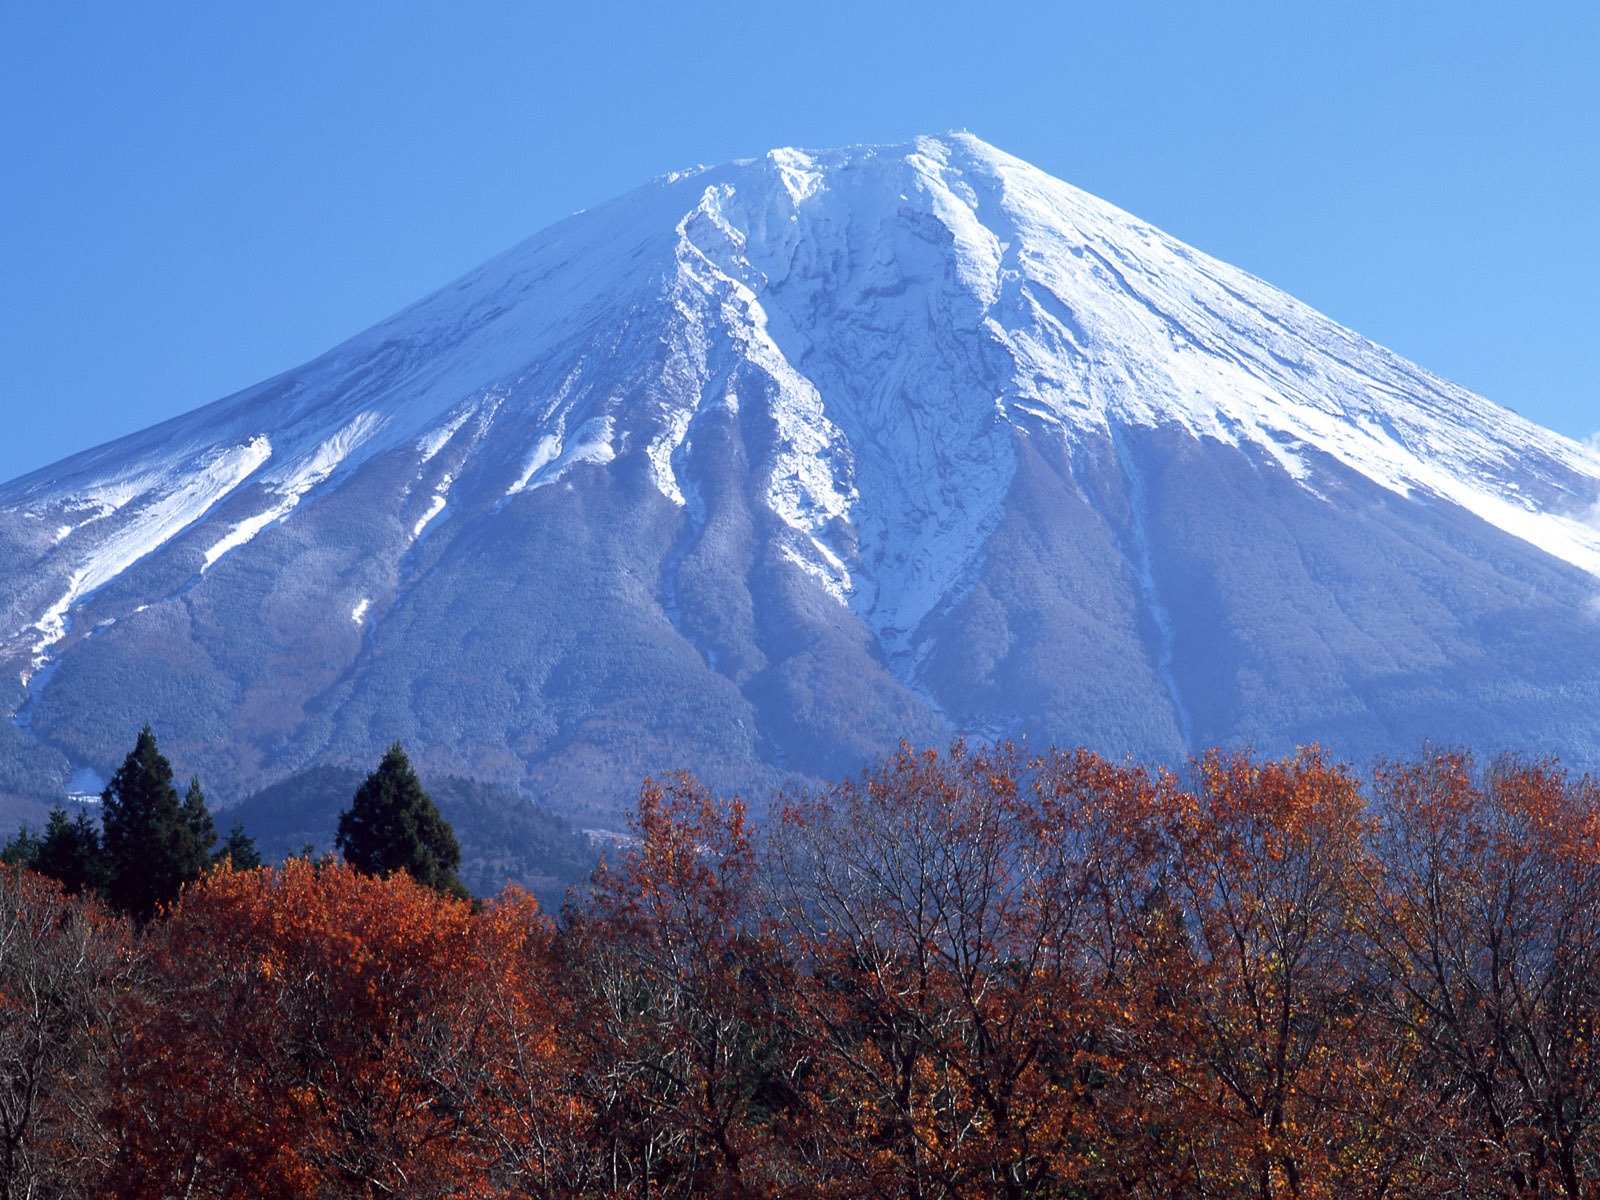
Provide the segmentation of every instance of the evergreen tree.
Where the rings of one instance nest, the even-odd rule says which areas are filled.
[[[214,862],[219,865],[228,861],[235,870],[252,870],[263,865],[263,860],[255,841],[244,829],[241,823],[236,821],[228,836],[214,856]]]
[[[184,798],[182,812],[185,825],[195,844],[205,856],[209,866],[211,847],[216,844],[218,837],[213,818],[204,796],[198,777],[193,777]]]
[[[148,724],[102,795],[103,842],[108,864],[107,899],[140,922],[148,921],[159,906],[173,902],[185,884],[201,877],[210,864],[209,850],[217,838],[197,780],[191,784],[187,798],[181,800],[173,783],[173,768],[159,750]]]
[[[60,882],[69,894],[104,891],[108,881],[109,871],[100,831],[84,810],[79,811],[76,820],[69,821],[64,810],[59,805],[52,810],[32,865],[37,872]]]
[[[460,862],[460,850],[454,832],[420,784],[399,742],[388,750],[378,768],[357,789],[350,808],[340,814],[336,844],[348,863],[362,873],[386,877],[403,869],[417,882],[446,893],[465,897],[466,891],[454,874]]]
[[[40,839],[30,831],[25,822],[14,836],[9,838],[0,849],[0,864],[31,869],[36,861],[40,845]]]

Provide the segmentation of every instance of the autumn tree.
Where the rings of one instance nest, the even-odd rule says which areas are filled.
[[[1057,904],[1073,903],[1072,947],[1077,960],[1071,1054],[1044,1050],[1054,1078],[1065,1076],[1079,1103],[1077,1121],[1061,1151],[1074,1154],[1072,1178],[1082,1178],[1085,1195],[1166,1196],[1183,1177],[1181,1145],[1189,1116],[1174,1107],[1170,1090],[1156,1080],[1167,1059],[1178,1010],[1185,1000],[1193,958],[1184,919],[1169,892],[1174,814],[1183,809],[1182,791],[1171,773],[1111,763],[1083,750],[1069,754],[1051,751],[1043,755],[1036,772],[1035,839],[1047,866],[1038,871],[1038,887]]]
[[[774,1017],[789,974],[757,924],[752,837],[740,801],[718,799],[687,774],[663,781],[645,781],[632,827],[638,843],[596,873],[589,907],[571,922],[563,938],[564,959],[578,991],[580,1025],[589,1063],[582,1086],[595,1115],[603,1190],[670,1197],[770,1195],[784,1110],[794,1099],[792,1076],[801,1066]]]
[[[1168,914],[1168,937],[1148,963],[1132,999],[1150,1034],[1143,1051],[1152,1108],[1173,1121],[1159,1144],[1125,1143],[1122,1151],[1135,1162],[1164,1163],[1169,1177],[1154,1181],[1157,1192],[1189,1183],[1211,1193],[1258,1197],[1358,1195],[1388,1168],[1357,1114],[1375,1075],[1371,1021],[1352,945],[1358,921],[1355,881],[1367,872],[1364,802],[1354,777],[1313,748],[1281,761],[1259,762],[1244,754],[1209,753],[1196,764],[1193,789],[1174,793],[1163,826],[1171,848],[1156,911]]]
[[[420,783],[399,743],[394,743],[356,792],[349,808],[340,813],[336,843],[345,860],[362,873],[386,877],[403,870],[424,886],[458,896],[467,894],[454,873],[460,864],[460,849],[454,833]]]
[[[355,1197],[562,1194],[539,1186],[555,1169],[535,1149],[567,1117],[561,1072],[546,1069],[560,1054],[559,1033],[542,998],[546,928],[531,901],[513,896],[483,915],[404,876],[379,879],[342,863],[293,860],[274,870],[216,871],[185,894],[153,936],[151,963],[155,996],[127,1056],[114,1111],[120,1191],[126,1196],[217,1195]]]
[[[15,867],[0,867],[0,1200],[39,1196],[88,1198],[106,1195],[110,1143],[99,1120],[126,1008],[138,985],[138,964],[127,919],[111,915],[94,897],[69,897],[57,882]]]
[[[957,742],[946,755],[904,749],[857,780],[782,802],[770,861],[773,895],[804,980],[794,1003],[818,1063],[813,1090],[840,1176],[879,1193],[912,1197],[1047,1195],[1079,1186],[1093,1145],[1090,1091],[1100,1066],[1088,946],[1099,934],[1093,831],[1062,771],[1052,782],[1011,746],[976,752]],[[1077,766],[1091,774],[1099,762],[1085,755]]]
[[[1432,751],[1413,762],[1382,764],[1373,781],[1375,805],[1384,817],[1375,845],[1383,876],[1371,899],[1365,951],[1387,986],[1380,994],[1397,1043],[1416,1048],[1425,1069],[1422,1092],[1432,1103],[1408,1112],[1395,1132],[1411,1155],[1428,1164],[1428,1186],[1444,1195],[1591,1196],[1600,1184],[1600,928],[1600,790],[1589,780],[1571,781],[1554,765],[1503,758],[1480,774],[1465,753]]]
[[[108,870],[107,897],[113,905],[141,922],[149,921],[159,907],[174,902],[184,885],[201,877],[210,865],[210,850],[217,837],[197,779],[181,799],[174,785],[172,766],[158,749],[155,737],[147,724],[102,795],[102,830]]]
[[[519,891],[474,906],[361,848],[421,841],[430,819],[397,746],[341,829],[347,856],[244,871],[230,850],[135,937],[129,920],[30,871],[0,866],[0,1195],[347,1197],[905,1197],[909,1200],[1122,1196],[1423,1198],[1593,1196],[1600,1180],[1600,788],[1549,765],[1504,758],[1480,772],[1463,753],[1377,766],[1368,787],[1316,749],[1278,760],[1211,752],[1182,775],[1073,754],[957,744],[944,752],[902,750],[852,780],[779,798],[765,826],[683,774],[644,784],[631,832],[555,926]],[[180,801],[144,737],[106,797],[202,840],[209,821],[197,785]],[[58,813],[43,837],[11,844],[30,863],[95,831]],[[411,814],[414,839],[371,836]]]
[[[584,1057],[583,1025],[577,1014],[580,989],[565,975],[565,964],[555,945],[555,930],[531,895],[509,887],[474,918],[461,1011],[472,1012],[476,1031],[472,1043],[475,1101],[471,1134],[482,1146],[492,1183],[529,1200],[561,1200],[592,1193],[599,1177],[594,1114],[580,1079],[594,1065]]]

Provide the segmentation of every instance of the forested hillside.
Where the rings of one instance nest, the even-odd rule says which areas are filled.
[[[448,777],[427,780],[427,790],[461,841],[460,881],[475,895],[492,896],[511,882],[531,892],[552,912],[560,909],[568,888],[585,884],[600,852],[588,838],[554,813],[494,786],[471,780]],[[325,766],[310,769],[260,791],[220,813],[224,823],[238,822],[254,840],[268,862],[296,854],[320,855],[334,848],[338,813],[356,790],[364,773],[352,768]]]
[[[1314,750],[1276,761],[1213,752],[1180,776],[1072,752],[972,751],[957,743],[948,753],[903,751],[855,780],[775,799],[762,826],[685,775],[642,788],[635,844],[599,870],[587,900],[555,919],[516,889],[478,906],[396,876],[364,875],[337,858],[249,870],[218,866],[142,927],[23,869],[0,871],[0,1196],[1073,1197],[1580,1197],[1600,1186],[1600,791],[1551,765],[1433,751],[1359,775]]]

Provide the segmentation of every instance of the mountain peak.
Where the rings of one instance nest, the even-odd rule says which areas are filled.
[[[1259,728],[1239,700],[1279,665],[1211,666],[1193,614],[1230,629],[1214,579],[1233,573],[1172,533],[1221,545],[1216,528],[1188,525],[1212,487],[1297,516],[1260,518],[1303,530],[1337,512],[1363,528],[1377,511],[1453,548],[1424,556],[1489,587],[1457,554],[1583,590],[1600,574],[1600,456],[1406,362],[1267,285],[961,131],[890,146],[775,150],[759,158],[672,174],[557,224],[303,367],[189,414],[0,487],[0,542],[14,568],[0,576],[0,660],[18,681],[17,729],[91,767],[88,735],[70,741],[74,664],[107,662],[160,618],[163,639],[203,652],[237,728],[221,740],[276,762],[294,736],[324,747],[355,746],[401,698],[370,691],[397,659],[402,628],[439,641],[445,592],[486,646],[511,636],[459,589],[468,575],[516,612],[525,605],[485,564],[543,595],[538,620],[575,633],[608,610],[679,687],[693,665],[703,701],[745,732],[680,732],[743,762],[799,762],[799,737],[842,746],[858,733],[816,731],[833,716],[774,715],[779,695],[806,712],[844,676],[873,679],[861,720],[893,744],[897,720],[995,735],[1017,730],[1029,709],[1046,730],[1102,729],[1073,705],[1134,703],[1140,748]],[[551,762],[585,742],[598,709],[564,702],[548,642],[527,631],[489,672],[541,714],[526,729],[504,713],[489,721],[519,764]],[[1026,648],[1082,642],[1062,669],[1083,670],[1096,638],[1141,658],[1138,702],[1030,674]],[[268,669],[213,646],[221,606],[272,621],[273,664],[315,658],[288,707],[255,691]],[[592,586],[589,613],[570,613],[501,548],[526,543]],[[637,676],[573,642],[563,652],[585,672]],[[1233,723],[1208,728],[1195,695],[1209,695]],[[267,585],[294,561],[311,582]],[[265,736],[243,714],[274,712]],[[1016,556],[1056,565],[1031,576]]]
[[[766,501],[796,536],[795,558],[840,601],[854,601],[889,638],[920,621],[981,541],[1015,469],[1012,433],[1103,439],[1115,425],[1168,426],[1264,454],[1310,487],[1311,458],[1328,456],[1391,492],[1446,500],[1593,575],[1600,575],[1600,536],[1590,523],[1598,456],[1394,356],[1275,290],[962,131],[891,146],[773,150],[762,158],[671,176],[560,224],[294,373],[0,489],[36,507],[74,496],[65,542],[109,513],[143,503],[140,533],[86,563],[55,608],[99,587],[240,488],[258,488],[265,502],[207,550],[203,570],[371,456],[410,442],[424,460],[463,435],[496,447],[505,497],[561,478],[570,468],[641,452],[663,497],[687,503],[675,466],[697,414],[736,395],[728,380],[757,374],[777,435]],[[912,595],[864,580],[846,564],[862,530],[834,536],[864,496],[869,509],[931,516],[889,521],[879,554],[911,564]],[[670,374],[644,379],[632,367],[664,357]],[[631,353],[624,387],[611,368]],[[907,472],[908,448],[924,456]]]

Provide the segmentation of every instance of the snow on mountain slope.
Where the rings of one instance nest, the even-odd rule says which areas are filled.
[[[860,333],[849,325],[853,345],[832,355],[806,331],[821,291],[837,291],[836,252],[824,231],[851,227],[853,212],[882,213],[901,203],[895,222],[852,231],[872,252],[853,259],[852,324],[894,331],[880,340],[884,354],[920,313],[859,317],[904,296],[922,307],[926,295],[906,287],[920,236],[950,240],[956,275],[929,321],[930,337],[899,350],[895,364],[909,364],[947,339],[966,340],[991,372],[999,349],[1007,362],[995,403],[997,419],[1052,422],[1072,433],[1101,431],[1110,423],[1181,426],[1196,435],[1259,446],[1296,477],[1307,477],[1306,454],[1320,451],[1399,495],[1422,493],[1462,506],[1510,533],[1593,574],[1600,573],[1600,535],[1587,519],[1587,498],[1578,480],[1600,480],[1600,459],[1592,450],[1550,433],[1375,346],[1261,282],[1176,242],[1143,223],[965,135],[924,141],[901,160],[839,187],[812,187],[801,236],[831,267],[808,277],[780,241],[758,263],[772,289],[814,288],[788,332],[787,346],[807,366],[814,348],[850,369],[860,366]],[[856,401],[847,430],[871,443],[890,427],[916,445],[916,409],[955,391],[936,415],[944,423],[984,417],[971,392],[956,391],[964,363],[955,362],[912,393],[892,366],[868,376],[875,394],[855,397],[843,370],[829,379],[828,396]],[[973,456],[982,439],[971,430],[958,443],[967,454],[938,457],[912,474],[917,485],[945,476],[963,493],[1003,489],[1005,456]],[[855,163],[835,158],[825,164],[830,178]],[[837,321],[823,327],[840,340]]]
[[[1028,620],[1114,620],[1140,654],[1184,746],[1197,719],[1192,591],[1210,584],[1170,565],[1169,528],[1199,501],[1170,492],[1155,446],[1225,450],[1294,487],[1298,524],[1348,502],[1354,477],[1454,528],[1497,531],[1557,567],[1600,577],[1600,453],[1542,429],[1385,351],[1266,285],[964,133],[893,147],[775,151],[759,159],[678,173],[559,223],[297,371],[1,487],[0,657],[30,712],[65,685],[47,667],[80,654],[87,665],[136,640],[134,616],[169,641],[211,637],[207,606],[273,615],[273,669],[320,654],[297,708],[329,739],[398,614],[445,603],[427,592],[480,548],[555,535],[526,514],[580,531],[543,549],[570,571],[612,570],[604,585],[641,622],[635,635],[712,673],[707,697],[731,686],[754,714],[808,699],[802,674],[864,651],[888,670],[883,713],[903,703],[961,728],[953,697],[1027,640]],[[1001,544],[1084,560],[1072,569],[1112,573],[1099,599],[1061,593],[1061,579],[1012,580],[1040,605],[1032,617],[975,616],[974,604],[1011,602],[995,592]],[[241,714],[268,703],[251,689],[265,668],[212,648],[201,656]],[[633,564],[589,524],[602,509],[666,541]],[[254,592],[295,553],[327,592]],[[952,638],[983,641],[984,620],[1012,631],[949,680]],[[526,699],[561,686],[544,659],[506,686]],[[301,646],[294,621],[324,622],[359,639]],[[527,745],[559,744],[567,717],[551,716]],[[790,754],[768,730],[738,754]],[[509,596],[499,614],[455,613],[463,628],[522,610]],[[789,587],[785,570],[804,580],[822,606]]]
[[[51,610],[35,624],[46,644],[66,608],[193,521],[260,468],[271,500],[212,544],[205,566],[289,513],[305,493],[366,454],[414,440],[423,464],[492,395],[616,320],[656,324],[655,304],[668,303],[667,369],[643,407],[613,393],[592,410],[573,401],[616,387],[616,363],[584,360],[542,412],[520,414],[522,468],[506,492],[557,479],[574,464],[609,462],[621,444],[642,442],[663,496],[685,502],[673,465],[703,404],[727,403],[732,372],[762,374],[777,435],[766,500],[799,537],[793,557],[888,635],[911,627],[930,610],[981,543],[1014,468],[1007,427],[1055,426],[1069,437],[1106,430],[1108,423],[1181,426],[1197,436],[1260,447],[1297,478],[1307,478],[1307,453],[1326,454],[1391,491],[1442,499],[1592,574],[1600,575],[1600,535],[1572,478],[1600,479],[1600,457],[1393,356],[1273,289],[969,136],[956,133],[897,148],[862,148],[825,154],[775,150],[764,159],[670,177],[543,234],[291,376],[6,486],[0,498],[42,515],[107,501],[101,473],[114,469],[121,503],[141,513],[122,534],[81,550]],[[858,579],[828,530],[861,505],[860,550],[875,557]]]

